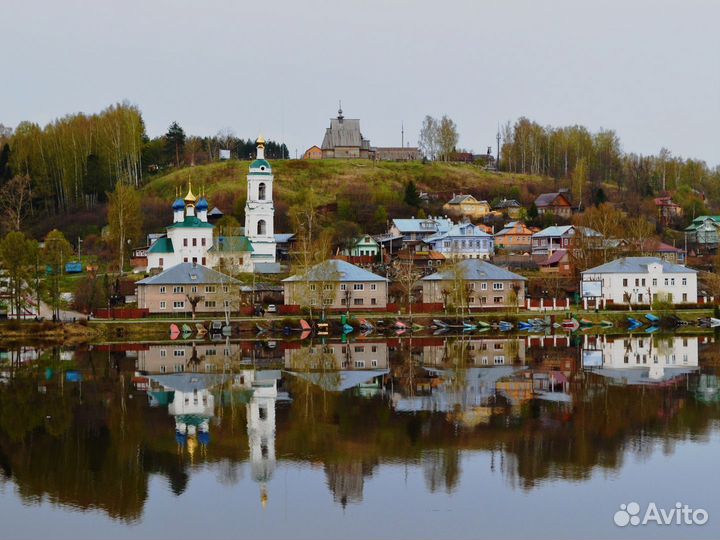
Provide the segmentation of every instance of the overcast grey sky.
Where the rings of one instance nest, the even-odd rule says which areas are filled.
[[[583,124],[595,131],[601,127],[616,129],[625,150],[652,154],[665,145],[676,155],[700,157],[712,165],[720,164],[720,31],[720,0],[591,0],[381,0],[282,0],[273,2],[222,0],[0,0],[0,26],[3,49],[0,82],[0,123],[13,126],[24,119],[44,123],[70,112],[94,112],[125,98],[141,108],[150,135],[160,135],[174,119],[190,134],[213,134],[225,127],[246,138],[261,132],[268,138],[285,140],[293,154],[319,142],[341,98],[346,117],[360,118],[363,133],[376,146],[400,145],[400,122],[405,124],[406,140],[415,143],[423,116],[448,114],[459,126],[461,146],[478,152],[495,143],[496,124],[524,116],[549,125]]]

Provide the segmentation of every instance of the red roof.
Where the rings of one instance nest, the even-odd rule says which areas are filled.
[[[548,258],[544,261],[537,264],[545,266],[560,263],[562,259],[566,256],[567,252],[566,250],[555,250],[550,256],[549,254]]]

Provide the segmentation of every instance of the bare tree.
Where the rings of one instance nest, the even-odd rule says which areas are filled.
[[[30,177],[26,175],[15,176],[0,189],[0,213],[3,221],[8,229],[14,231],[21,231],[22,222],[28,210],[31,197],[31,191],[30,187],[31,183]]]
[[[414,264],[412,257],[409,258],[397,260],[392,272],[393,279],[397,282],[401,289],[406,300],[410,322],[412,325],[413,315],[412,306],[414,298],[414,292],[418,279],[423,276]]]
[[[423,121],[423,122],[419,136],[418,145],[424,156],[432,160],[437,159],[438,149],[438,143],[439,129],[438,122],[431,116],[427,115]]]
[[[191,307],[192,317],[194,320],[196,316],[196,309],[198,304],[202,301],[204,297],[200,295],[191,295],[187,294],[186,297]]]
[[[438,147],[441,155],[445,162],[449,160],[450,155],[455,149],[459,140],[459,136],[456,125],[452,119],[445,115],[444,114],[439,123],[438,132]]]

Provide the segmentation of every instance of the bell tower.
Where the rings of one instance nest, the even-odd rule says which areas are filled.
[[[271,166],[264,156],[265,144],[265,139],[261,135],[257,140],[257,157],[250,165],[247,180],[247,195],[245,211],[245,234],[253,248],[252,258],[253,262],[270,263],[276,262],[276,244],[274,234],[273,176]]]

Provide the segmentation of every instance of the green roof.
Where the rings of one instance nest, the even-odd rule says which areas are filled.
[[[701,225],[708,220],[710,220],[716,224],[720,224],[720,216],[699,216],[693,220],[691,224],[684,230],[689,231],[693,231],[697,229]]]
[[[171,239],[166,237],[164,237],[156,240],[150,248],[149,247],[148,253],[174,253],[173,245]]]
[[[257,159],[250,163],[250,169],[259,169],[263,167],[267,170],[262,172],[260,174],[264,173],[269,174],[271,170],[271,166],[269,162],[264,159]]]
[[[201,220],[195,216],[186,216],[182,222],[175,223],[167,228],[212,228],[215,226]]]
[[[210,247],[209,251],[216,251],[221,253],[228,252],[253,252],[253,247],[249,240],[244,236],[222,236],[214,239],[212,247]]]

